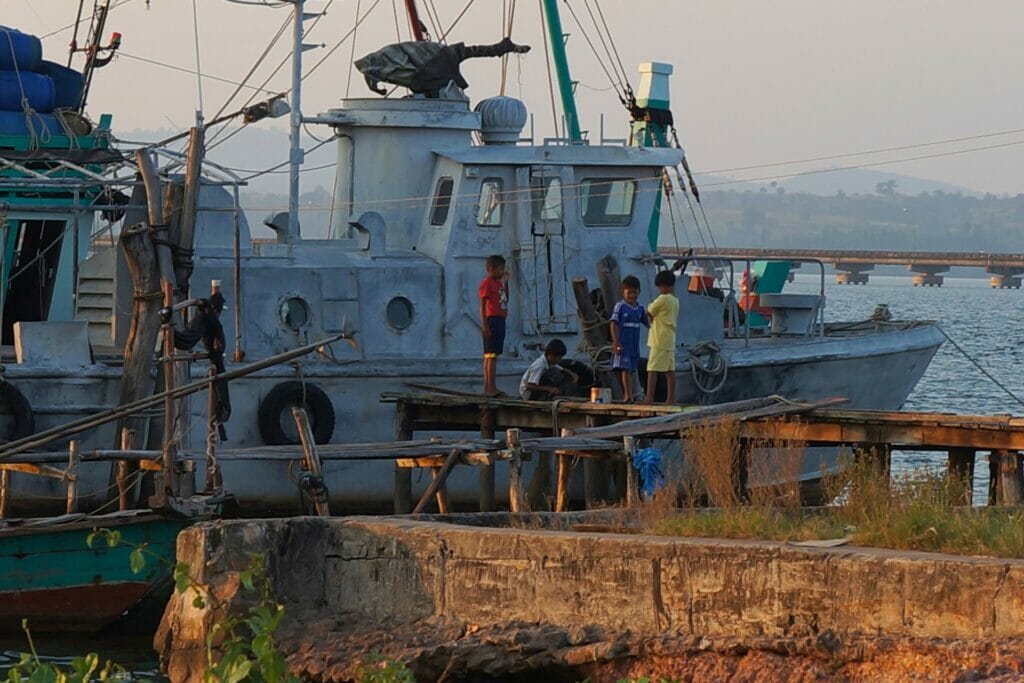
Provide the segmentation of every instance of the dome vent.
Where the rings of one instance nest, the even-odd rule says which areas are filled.
[[[513,144],[517,143],[527,122],[528,116],[526,107],[519,99],[503,96],[494,96],[478,103],[474,110],[481,115],[481,138],[485,144]]]

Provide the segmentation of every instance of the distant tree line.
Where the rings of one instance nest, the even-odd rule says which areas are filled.
[[[878,183],[875,194],[846,194],[841,191],[832,196],[787,193],[781,187],[756,191],[712,191],[702,194],[702,201],[719,246],[786,248],[922,250],[941,251],[1024,252],[1024,194],[999,197],[989,194],[982,197],[938,191],[911,196],[899,194],[896,180]],[[685,228],[677,227],[680,242],[696,240],[691,220]],[[669,243],[671,226],[666,224],[662,232],[662,243]]]

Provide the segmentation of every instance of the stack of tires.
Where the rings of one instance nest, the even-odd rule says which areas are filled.
[[[78,109],[83,89],[83,75],[77,71],[43,59],[41,42],[39,38],[0,24],[0,135],[43,135],[45,131],[51,135],[66,135],[65,129],[58,118],[59,109]]]

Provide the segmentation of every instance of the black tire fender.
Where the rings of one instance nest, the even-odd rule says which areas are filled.
[[[0,381],[0,401],[7,405],[13,419],[12,425],[5,437],[4,441],[12,441],[29,436],[35,433],[34,413],[29,402],[21,392],[13,385],[6,381]]]
[[[259,429],[263,442],[267,445],[295,445],[300,443],[286,434],[282,427],[282,420],[292,421],[291,408],[297,406],[303,407],[308,415],[315,442],[319,444],[329,443],[334,433],[336,415],[330,397],[318,386],[310,382],[294,381],[287,381],[274,386],[267,394],[260,403],[257,416]]]

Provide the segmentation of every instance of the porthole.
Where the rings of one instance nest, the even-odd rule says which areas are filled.
[[[294,331],[298,331],[309,323],[310,319],[310,311],[307,302],[302,298],[295,296],[291,296],[282,300],[279,311],[280,322],[286,327]]]
[[[396,330],[400,331],[406,329],[411,325],[413,316],[413,305],[410,300],[402,296],[398,296],[391,299],[388,303],[386,309],[386,318],[389,325]]]

